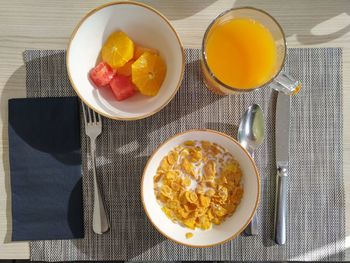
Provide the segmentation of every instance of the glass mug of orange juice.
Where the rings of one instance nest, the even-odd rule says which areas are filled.
[[[265,12],[261,10],[249,7],[243,8],[234,8],[221,14],[210,24],[205,33],[202,44],[202,53],[201,66],[205,83],[209,89],[216,93],[224,95],[251,91],[262,87],[268,84],[274,89],[287,94],[296,94],[302,85],[292,77],[285,73],[280,73],[284,64],[286,53],[286,43],[284,33],[281,27],[275,19]]]

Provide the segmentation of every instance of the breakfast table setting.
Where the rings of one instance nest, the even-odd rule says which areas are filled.
[[[190,1],[181,0],[113,1],[16,1],[3,3],[0,8],[0,55],[1,130],[0,193],[0,259],[26,259],[51,262],[86,261],[341,261],[350,259],[350,213],[348,193],[350,189],[349,146],[350,120],[345,113],[350,105],[350,6],[344,1],[237,1],[218,0]]]

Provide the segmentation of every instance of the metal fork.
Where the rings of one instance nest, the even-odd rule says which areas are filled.
[[[97,234],[102,234],[108,231],[110,227],[109,220],[108,220],[104,204],[102,199],[97,180],[96,169],[96,138],[101,134],[102,130],[102,120],[100,115],[96,113],[87,106],[81,101],[83,111],[85,126],[85,131],[86,135],[90,138],[90,146],[92,162],[93,173],[94,183],[94,195],[93,218],[93,231]]]

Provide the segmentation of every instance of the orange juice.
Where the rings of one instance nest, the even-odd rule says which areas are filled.
[[[208,65],[211,71],[220,81],[229,86],[241,89],[252,89],[260,86],[264,84],[272,78],[276,71],[276,64],[277,50],[274,38],[268,29],[258,22],[252,19],[246,18],[236,18],[231,20],[225,21],[213,27],[207,38],[205,49]]]

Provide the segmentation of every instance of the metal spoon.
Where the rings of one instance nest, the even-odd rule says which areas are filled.
[[[264,139],[265,129],[264,115],[261,109],[258,104],[254,104],[249,106],[247,110],[244,114],[241,120],[238,131],[237,137],[240,144],[248,151],[253,159],[254,151],[259,145],[261,145]],[[253,219],[245,230],[245,233],[249,235],[258,235],[258,224],[257,217],[258,216],[254,215]]]

